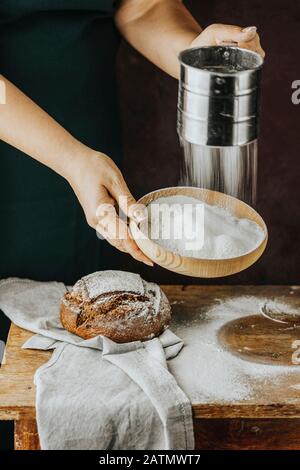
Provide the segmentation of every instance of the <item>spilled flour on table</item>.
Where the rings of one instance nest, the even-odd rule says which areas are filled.
[[[216,299],[211,308],[198,310],[193,314],[186,314],[182,305],[182,314],[180,314],[180,307],[177,307],[177,313],[171,324],[172,331],[184,340],[185,346],[179,355],[169,362],[169,368],[176,378],[179,384],[193,403],[205,403],[214,400],[224,402],[240,401],[251,398],[254,393],[250,384],[255,379],[268,384],[271,380],[274,384],[286,374],[290,374],[294,371],[300,372],[300,366],[285,366],[271,365],[249,362],[234,355],[222,347],[218,340],[218,331],[225,324],[235,319],[259,313],[263,305],[270,305],[283,312],[291,312],[291,307],[283,303],[261,297],[244,296],[225,300]],[[300,315],[300,309],[296,312]]]

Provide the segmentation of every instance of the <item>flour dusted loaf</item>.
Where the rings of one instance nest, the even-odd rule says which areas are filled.
[[[95,272],[84,277],[76,283],[71,291],[65,294],[60,307],[60,318],[65,329],[85,339],[89,339],[98,335],[103,335],[118,343],[122,343],[140,340],[146,340],[158,335],[168,326],[171,316],[171,309],[167,298],[158,285],[145,281],[137,274],[120,271],[108,271]]]

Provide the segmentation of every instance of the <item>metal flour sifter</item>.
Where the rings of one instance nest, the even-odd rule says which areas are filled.
[[[252,205],[255,205],[257,181],[257,141],[259,125],[259,103],[261,72],[263,61],[260,55],[251,51],[231,46],[211,46],[184,50],[179,57],[181,66],[178,99],[177,129],[183,151],[182,184],[215,190],[234,196]]]

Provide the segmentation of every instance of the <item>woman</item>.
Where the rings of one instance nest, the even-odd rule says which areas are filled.
[[[127,224],[121,220],[117,235],[113,229],[118,218],[114,205],[119,205],[126,215],[134,215],[134,200],[118,168],[120,161],[120,143],[115,61],[119,40],[117,29],[130,43],[151,61],[173,77],[178,77],[179,66],[177,56],[180,51],[189,47],[236,42],[239,46],[263,53],[255,27],[245,28],[215,24],[203,30],[179,0],[125,0],[118,2],[111,0],[31,0],[9,0],[0,3],[0,55],[1,89],[5,96],[5,104],[0,104],[0,158],[1,180],[0,214],[1,220],[0,245],[0,278],[11,276],[28,277],[40,280],[58,280],[70,283],[87,273],[109,265],[105,257],[107,250],[96,236],[95,229],[119,250],[127,252],[139,261],[151,264],[128,235]],[[96,210],[102,204],[109,204],[110,211]]]
[[[244,29],[236,26],[212,25],[203,30],[179,0],[125,0],[118,2],[110,0],[2,0],[0,7],[0,104],[0,127],[0,173],[1,177],[0,198],[0,279],[10,276],[27,277],[38,280],[56,280],[72,283],[84,274],[112,266],[108,247],[98,241],[95,228],[114,246],[141,261],[151,264],[129,237],[125,222],[121,221],[117,237],[113,230],[117,216],[115,209],[101,213],[97,208],[103,204],[119,204],[127,215],[134,207],[134,201],[118,168],[120,161],[120,144],[115,59],[119,41],[118,30],[131,44],[155,64],[174,77],[178,77],[178,53],[188,47],[236,42],[239,46],[251,49],[263,55],[256,29],[252,27]],[[5,335],[4,323],[2,319],[0,330],[2,339]]]

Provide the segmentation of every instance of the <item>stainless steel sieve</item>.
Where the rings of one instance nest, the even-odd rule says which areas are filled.
[[[179,85],[178,104],[177,129],[180,139],[193,144],[203,145],[216,147],[244,145],[256,139],[258,135],[259,117],[259,102],[261,71],[263,60],[259,54],[248,50],[230,46],[207,46],[209,47],[194,48],[182,51],[179,57],[181,68]]]

